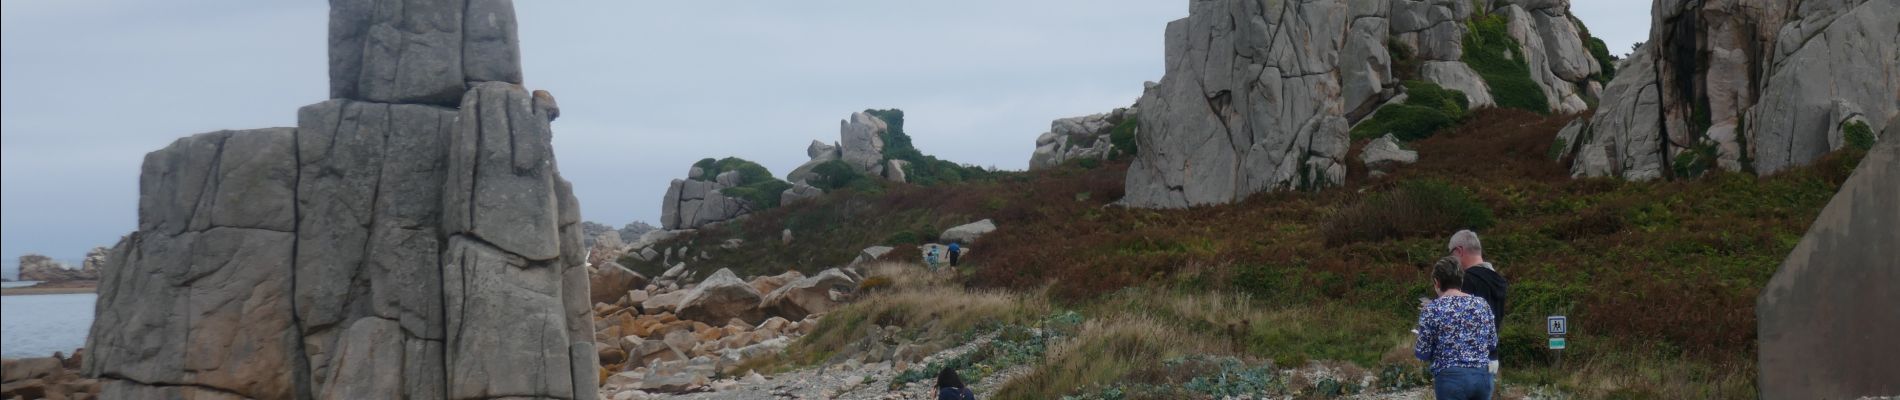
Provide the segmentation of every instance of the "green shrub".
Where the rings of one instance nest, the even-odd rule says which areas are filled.
[[[1705,143],[1700,143],[1692,148],[1678,154],[1671,162],[1671,166],[1676,178],[1693,178],[1701,176],[1715,167],[1718,156],[1718,151],[1716,145]]]
[[[688,178],[703,181],[715,181],[717,176],[724,172],[737,171],[740,175],[738,186],[721,189],[721,194],[747,201],[755,211],[777,207],[782,193],[793,185],[775,177],[763,166],[751,161],[734,157],[728,157],[723,159],[706,158],[695,163],[694,167],[702,169],[702,173],[698,176]]]
[[[1841,125],[1844,141],[1847,147],[1865,151],[1872,148],[1876,140],[1870,127],[1865,121],[1850,121]]]
[[[872,178],[858,171],[851,165],[841,160],[833,160],[814,166],[811,172],[817,176],[809,180],[808,184],[829,191],[847,188],[861,188],[865,185],[876,185]]]
[[[724,195],[744,200],[751,204],[755,211],[777,207],[784,191],[792,187],[790,183],[775,179],[768,180],[720,190]]]
[[[863,112],[878,118],[886,123],[888,129],[880,136],[884,143],[883,155],[885,160],[903,160],[910,164],[905,171],[907,182],[922,186],[957,183],[972,180],[992,180],[998,173],[987,169],[959,164],[924,154],[914,146],[912,139],[904,130],[904,112],[900,109],[868,109]]]
[[[1351,136],[1356,139],[1371,139],[1390,133],[1402,140],[1411,141],[1425,138],[1440,129],[1453,125],[1465,116],[1470,102],[1462,92],[1446,89],[1433,83],[1422,81],[1405,81],[1407,99],[1403,103],[1380,108],[1371,117],[1352,128]]]
[[[1111,129],[1110,141],[1115,153],[1115,157],[1126,157],[1139,155],[1139,147],[1136,137],[1139,126],[1138,117],[1131,115]]]
[[[1599,65],[1600,73],[1593,76],[1595,80],[1607,85],[1614,77],[1616,73],[1616,62],[1620,60],[1610,53],[1605,42],[1599,38],[1594,36],[1583,22],[1572,16],[1571,20],[1580,30],[1580,34],[1585,40],[1585,44],[1590,54]]]
[[[1502,15],[1491,14],[1472,17],[1470,28],[1463,39],[1464,49],[1463,60],[1481,76],[1487,84],[1494,99],[1500,107],[1518,108],[1545,114],[1549,113],[1549,105],[1542,90],[1531,77],[1530,69],[1518,43],[1510,37],[1506,21]]]

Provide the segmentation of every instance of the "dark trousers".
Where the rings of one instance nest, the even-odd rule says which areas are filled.
[[[950,266],[957,266],[959,261],[960,255],[960,251],[950,251],[949,254]]]
[[[1486,368],[1447,368],[1434,375],[1433,386],[1435,397],[1440,400],[1454,399],[1490,400],[1493,393],[1492,376]]]

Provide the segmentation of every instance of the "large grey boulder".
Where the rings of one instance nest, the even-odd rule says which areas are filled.
[[[1614,176],[1637,180],[1665,177],[1676,154],[1707,145],[1717,149],[1717,165],[1728,170],[1770,174],[1813,162],[1840,145],[1834,138],[1844,121],[1866,121],[1873,132],[1881,132],[1900,109],[1900,26],[1900,5],[1892,1],[1807,2],[1798,4],[1765,0],[1737,0],[1709,2],[1662,2],[1653,9],[1651,34],[1602,94],[1601,107],[1588,124],[1572,172],[1579,176]]]
[[[1437,84],[1444,88],[1461,92],[1467,97],[1468,103],[1472,109],[1496,107],[1496,103],[1491,94],[1489,86],[1476,72],[1463,62],[1459,61],[1426,61],[1420,67],[1420,76],[1423,80]]]
[[[680,300],[678,314],[681,319],[698,321],[717,326],[725,325],[730,320],[736,318],[752,323],[757,323],[763,319],[763,315],[759,307],[762,296],[750,285],[728,269],[722,268],[703,280]]]
[[[865,112],[855,112],[848,119],[840,122],[840,158],[862,172],[877,172],[873,175],[882,175],[883,148],[884,144],[882,136],[889,127],[883,120]]]
[[[1387,134],[1370,142],[1362,149],[1361,156],[1362,162],[1374,176],[1385,175],[1400,165],[1416,163],[1418,155],[1415,151],[1403,149],[1396,137],[1391,134]]]
[[[102,398],[596,398],[597,377],[580,205],[554,165],[549,124],[554,108],[519,86],[519,60],[498,54],[514,53],[512,6],[506,1],[332,1],[331,99],[298,110],[298,127],[216,132],[187,137],[147,155],[140,176],[139,229],[116,245],[106,259],[84,370],[102,381]]]
[[[389,103],[409,103],[454,106],[462,97],[465,82],[498,81],[518,84],[522,82],[515,18],[510,0],[398,0],[394,1],[338,0],[331,2],[329,48],[331,97]]]
[[[811,315],[827,313],[839,307],[841,303],[833,299],[830,293],[835,289],[843,289],[847,291],[857,286],[857,282],[837,268],[831,268],[813,276],[797,280],[775,289],[763,297],[761,304],[766,313],[792,320],[802,320]]]
[[[1595,71],[1595,60],[1584,50],[1575,28],[1565,15],[1551,16],[1552,11],[1561,13],[1561,9],[1548,8],[1533,12],[1514,4],[1494,11],[1503,14],[1508,21],[1507,31],[1518,44],[1530,68],[1531,77],[1545,95],[1547,103],[1553,113],[1570,114],[1582,112],[1589,107],[1578,92],[1577,82],[1583,79],[1567,80],[1558,76],[1558,72],[1575,73],[1575,69],[1582,68],[1584,78]],[[1587,63],[1589,67],[1576,67],[1568,64]]]
[[[613,304],[628,292],[645,286],[648,282],[647,278],[614,262],[608,262],[594,266],[590,276],[590,305],[600,303]]]
[[[806,183],[818,176],[813,171],[818,165],[841,158],[841,153],[838,146],[834,144],[826,144],[820,141],[815,140],[808,146],[807,153],[810,159],[789,173],[786,180],[793,183]]]
[[[993,231],[997,228],[993,221],[989,219],[984,219],[979,221],[950,228],[941,233],[940,237],[941,241],[950,242],[971,243],[980,238],[980,237]]]
[[[1900,178],[1900,141],[1885,140],[1868,154],[1816,219],[1810,228],[1762,291],[1756,307],[1759,343],[1760,387],[1762,398],[1852,398],[1900,393],[1900,357],[1900,343],[1887,334],[1900,330],[1900,315],[1893,307],[1900,299],[1900,245]],[[1897,134],[1900,128],[1889,127],[1887,134]]]

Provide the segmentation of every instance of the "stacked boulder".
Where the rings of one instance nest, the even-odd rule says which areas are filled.
[[[679,266],[643,288],[618,293],[614,302],[594,304],[598,359],[607,374],[601,397],[636,391],[643,393],[673,393],[700,390],[713,386],[715,376],[740,374],[745,363],[777,355],[795,339],[815,329],[819,317],[849,301],[859,280],[841,269],[830,269],[809,278],[795,271],[743,280],[728,269],[720,269],[702,281],[690,284],[691,276]]]
[[[1718,1],[1660,1],[1654,6],[1649,40],[1618,68],[1622,72],[1603,91],[1600,107],[1591,119],[1575,121],[1558,139],[1564,155],[1573,155],[1573,176],[1611,176],[1634,180],[1650,180],[1694,173],[1698,165],[1766,175],[1813,162],[1847,144],[1853,131],[1875,136],[1900,112],[1900,2],[1858,0],[1796,3],[1776,0],[1722,0]]]
[[[76,371],[84,359],[83,348],[70,357],[58,352],[49,357],[0,360],[0,398],[13,399],[60,399],[83,400],[97,399],[102,390],[100,380],[83,376]]]
[[[1072,160],[1088,158],[1106,159],[1116,150],[1110,136],[1113,130],[1131,118],[1137,118],[1137,111],[1132,108],[1118,108],[1107,113],[1053,120],[1049,131],[1036,138],[1036,148],[1030,159],[1029,168],[1033,170],[1054,167]]]
[[[595,398],[598,379],[578,202],[555,164],[549,123],[558,112],[550,95],[523,89],[512,2],[501,0],[380,2],[332,0],[329,47],[331,99],[298,110],[298,127],[214,132],[187,137],[146,156],[140,177],[139,230],[121,241],[107,258],[83,371],[103,381],[103,398]]]
[[[1476,16],[1504,17],[1535,82],[1556,113],[1583,112],[1597,61],[1584,47],[1585,36],[1567,12],[1568,1],[1493,0],[1489,1],[1433,0],[1259,2],[1242,0],[1193,1],[1188,17],[1169,24],[1166,31],[1166,73],[1160,82],[1149,84],[1137,105],[1142,114],[1136,141],[1139,151],[1128,171],[1122,204],[1140,207],[1171,208],[1230,203],[1261,191],[1307,189],[1344,183],[1350,130],[1398,94],[1401,76],[1414,76],[1466,94],[1475,108],[1496,105],[1483,78],[1465,60],[1463,44]],[[1409,55],[1417,63],[1394,63],[1397,55]],[[1414,64],[1417,71],[1397,71],[1394,67]],[[1406,49],[1387,48],[1393,42]]]
[[[857,172],[897,182],[905,182],[903,167],[906,163],[901,160],[887,160],[884,155],[884,137],[890,130],[889,123],[868,112],[855,112],[847,119],[840,122],[840,142],[829,144],[814,140],[807,148],[809,160],[789,173],[786,180],[795,184],[808,184],[819,176],[815,170],[818,166],[833,161],[841,161]]]
[[[698,165],[690,169],[686,179],[673,179],[663,197],[661,222],[663,229],[670,230],[695,229],[734,220],[751,212],[756,206],[738,198],[727,196],[720,190],[739,186],[739,171],[726,171],[713,176]]]

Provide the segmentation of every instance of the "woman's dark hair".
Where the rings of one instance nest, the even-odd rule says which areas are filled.
[[[1454,257],[1446,257],[1437,261],[1434,265],[1432,271],[1432,277],[1439,287],[1444,290],[1455,289],[1461,287],[1463,275],[1458,260]]]
[[[938,376],[937,388],[961,388],[965,387],[960,378],[953,368],[949,367],[945,367],[941,371]]]

